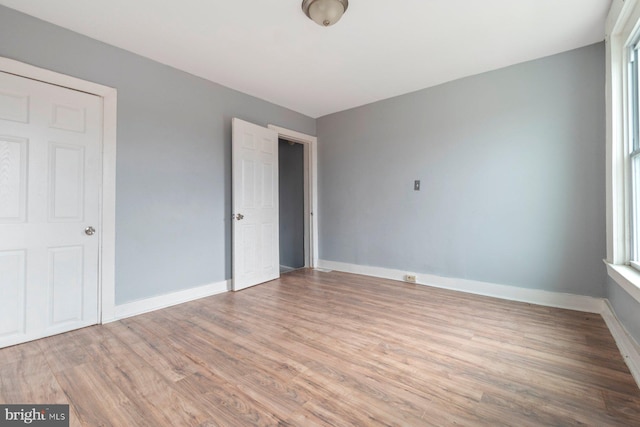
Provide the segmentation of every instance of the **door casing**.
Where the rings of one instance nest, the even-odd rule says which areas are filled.
[[[99,323],[105,323],[115,320],[115,226],[116,148],[117,104],[117,90],[113,88],[62,74],[0,56],[0,71],[43,82],[99,96],[103,99],[102,170],[102,178],[100,200],[100,227],[102,231],[99,237],[98,282],[99,308],[98,306]]]
[[[318,239],[317,184],[317,137],[313,136],[270,124],[266,127],[273,130],[278,133],[278,137],[290,141],[302,144],[304,148],[304,192],[305,206],[304,210],[305,214],[305,268],[315,268],[318,264]]]

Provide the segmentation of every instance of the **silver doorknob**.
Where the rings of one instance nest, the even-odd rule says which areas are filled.
[[[90,236],[94,234],[95,233],[95,229],[91,226],[85,228],[85,234]]]
[[[244,217],[245,216],[241,214],[237,214],[236,217],[236,218],[238,221],[243,219]]]

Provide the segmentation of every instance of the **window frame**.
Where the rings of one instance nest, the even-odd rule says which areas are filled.
[[[640,201],[637,195],[636,187],[640,185],[640,181],[637,176],[640,172],[634,166],[634,160],[640,159],[640,98],[639,94],[640,86],[639,64],[640,56],[639,37],[635,33],[629,43],[625,46],[627,63],[625,79],[626,83],[625,89],[627,100],[625,111],[625,135],[624,148],[625,178],[624,184],[625,190],[625,200],[627,208],[627,230],[628,250],[625,257],[627,264],[640,271],[640,255],[639,251],[640,243],[640,223],[639,219],[640,213]]]
[[[609,276],[617,282],[640,303],[640,200],[638,200],[638,220],[635,226],[638,230],[638,239],[632,241],[631,237],[634,232],[631,183],[632,175],[630,140],[633,137],[630,124],[638,131],[636,138],[640,148],[640,117],[637,123],[631,123],[633,118],[630,113],[633,106],[629,90],[630,76],[632,72],[630,65],[630,54],[640,40],[640,0],[613,0],[606,24],[607,73],[606,86],[606,108],[607,130],[606,152],[607,172],[606,194],[607,224],[607,257],[605,261]],[[640,53],[638,53],[635,63],[640,78]],[[640,110],[640,96],[639,94],[636,107]],[[634,153],[634,157],[640,158],[640,151]],[[640,79],[636,83],[640,91]]]

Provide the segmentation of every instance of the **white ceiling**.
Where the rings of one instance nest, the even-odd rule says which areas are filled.
[[[303,14],[299,0],[1,0],[1,4],[215,82],[316,118],[327,114],[432,86],[448,81],[588,45],[604,40],[604,21],[612,0],[351,0],[347,12],[335,26],[325,28],[318,26]]]

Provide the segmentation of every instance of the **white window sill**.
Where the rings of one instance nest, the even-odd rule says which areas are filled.
[[[607,268],[608,275],[636,300],[640,303],[640,271],[626,265],[617,265],[611,264],[605,261]]]

